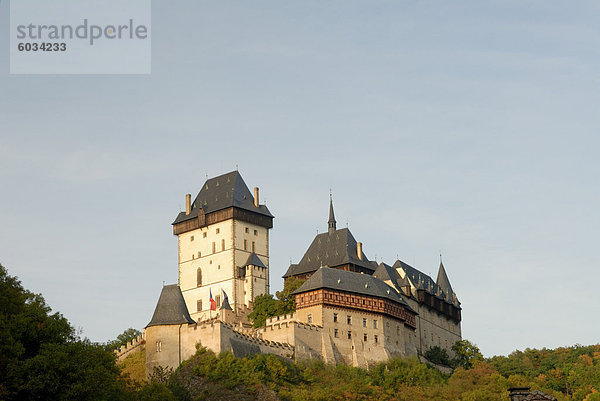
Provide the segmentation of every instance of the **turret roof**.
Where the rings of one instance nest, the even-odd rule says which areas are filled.
[[[191,324],[195,323],[193,319],[190,316],[180,289],[177,284],[163,286],[158,302],[151,320],[146,327],[158,325],[169,325],[189,323]]]
[[[248,258],[246,262],[243,266],[244,267],[251,265],[266,268],[265,264],[261,261],[261,260],[255,253],[251,253]]]
[[[440,263],[436,284],[443,289],[446,293],[450,294],[454,293],[451,286],[446,272],[443,265],[442,261],[440,261]]]

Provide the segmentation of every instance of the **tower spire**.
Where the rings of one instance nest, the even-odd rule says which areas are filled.
[[[336,222],[334,214],[334,213],[331,190],[330,191],[330,205],[329,216],[328,227],[328,231],[330,235],[334,233],[336,230]]]

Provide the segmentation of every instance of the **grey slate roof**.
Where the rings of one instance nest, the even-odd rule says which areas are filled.
[[[198,217],[198,213],[201,207],[205,214],[232,207],[248,210],[260,214],[270,217],[274,217],[265,205],[254,206],[254,197],[248,188],[238,171],[233,171],[207,180],[193,202],[190,215],[186,215],[185,211],[178,214],[173,224],[193,219]]]
[[[191,324],[195,323],[193,319],[190,316],[180,289],[176,283],[172,285],[163,286],[158,302],[151,320],[146,327],[158,325],[169,325],[189,323]]]
[[[349,263],[363,267],[371,271],[376,270],[363,252],[363,260],[359,260],[357,256],[357,242],[347,227],[335,231],[331,233],[327,232],[319,234],[316,236],[301,260],[298,264],[292,264],[283,276],[284,278],[294,275],[313,272],[323,266],[337,266]]]
[[[409,284],[406,278],[402,278],[396,269],[384,263],[380,263],[378,267],[373,274],[373,276],[385,282],[385,281],[390,280],[396,289],[400,291],[400,288]]]
[[[401,268],[406,272],[406,275],[415,286],[417,289],[421,289],[435,295],[440,298],[444,299],[455,306],[459,307],[460,303],[451,287],[449,289],[437,283],[428,275],[397,259],[393,266],[394,269]],[[448,280],[444,269],[444,274]],[[449,280],[448,282],[448,288],[449,286]]]
[[[304,282],[293,294],[300,294],[309,291],[324,288],[362,295],[367,295],[379,298],[388,299],[401,304],[410,310],[412,310],[403,298],[401,294],[381,280],[370,275],[324,267],[319,269]]]
[[[434,280],[428,275],[409,265],[397,259],[392,267],[395,269],[402,267],[406,273],[408,277],[416,287],[418,289],[423,289],[435,294],[438,290],[438,287]]]
[[[453,292],[452,288],[449,281],[447,274],[445,270],[442,262],[440,260],[440,264],[438,272],[437,280],[437,284],[442,290],[448,294],[452,294]]]
[[[248,258],[246,262],[243,266],[244,267],[249,266],[247,265],[252,265],[265,268],[267,267],[265,265],[261,260],[255,253],[251,253]]]

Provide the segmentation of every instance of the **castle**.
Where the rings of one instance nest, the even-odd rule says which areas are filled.
[[[397,356],[421,356],[434,345],[448,350],[461,336],[461,307],[441,261],[436,280],[399,260],[390,265],[369,260],[348,228],[337,229],[332,200],[330,198],[328,230],[316,236],[298,264],[291,264],[284,275],[283,279],[298,278],[306,281],[294,292],[297,310],[292,314],[269,318],[264,327],[254,330],[248,319],[255,297],[269,293],[269,231],[273,226],[273,216],[267,207],[259,203],[259,189],[249,190],[237,170],[206,181],[193,202],[190,194],[186,195],[186,210],[179,213],[173,223],[173,232],[178,238],[178,284],[164,285],[152,318],[144,330],[144,338],[119,352],[123,355],[139,345],[145,344],[147,376],[158,366],[175,367],[194,354],[198,343],[217,353],[227,349],[240,357],[257,353],[269,353],[293,360],[318,358],[330,363],[342,363],[363,367]]]

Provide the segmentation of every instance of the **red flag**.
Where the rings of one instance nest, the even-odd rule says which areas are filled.
[[[210,291],[209,289],[210,293],[210,301],[209,299],[210,305],[210,310],[215,310],[216,312],[216,302],[213,298],[211,289]]]

